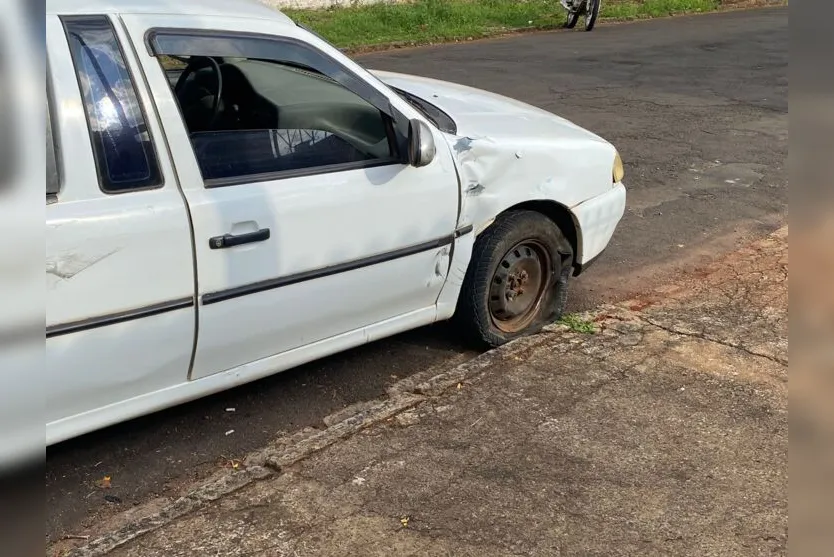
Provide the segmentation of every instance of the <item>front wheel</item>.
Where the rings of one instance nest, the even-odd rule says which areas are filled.
[[[579,19],[579,15],[580,15],[578,11],[569,11],[567,17],[566,24],[565,22],[565,27],[569,29],[573,29],[576,25]]]
[[[587,0],[585,15],[585,31],[587,32],[591,31],[594,27],[599,15],[601,4],[601,0]]]
[[[547,216],[531,211],[515,211],[504,214],[476,240],[472,257],[460,295],[455,317],[464,334],[474,342],[491,347],[499,346],[515,338],[537,332],[545,325],[560,318],[564,309],[567,293],[567,281],[572,272],[573,254],[570,243],[560,229]]]

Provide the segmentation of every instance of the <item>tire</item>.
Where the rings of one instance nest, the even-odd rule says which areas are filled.
[[[565,25],[565,27],[569,29],[573,29],[576,25],[579,19],[579,13],[575,11],[573,12],[568,12],[567,19]]]
[[[588,0],[585,16],[585,31],[590,32],[594,27],[599,15],[601,4],[601,0]]]
[[[455,321],[466,339],[479,346],[496,347],[517,338],[538,332],[543,326],[562,317],[567,297],[568,280],[573,270],[573,251],[570,243],[556,224],[541,213],[530,211],[512,211],[498,217],[495,223],[477,238],[461,291],[455,314]]]

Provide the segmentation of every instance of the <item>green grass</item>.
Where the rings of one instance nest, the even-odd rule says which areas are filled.
[[[649,0],[641,2],[632,0],[617,2],[612,2],[603,2],[601,17],[605,18],[622,20],[668,16],[673,14],[706,12],[718,9],[722,3],[718,0]]]
[[[565,314],[559,321],[559,323],[567,326],[572,331],[585,334],[594,334],[596,331],[596,326],[591,322],[583,319],[575,314]]]
[[[558,0],[415,0],[411,3],[359,5],[321,10],[284,10],[290,17],[314,30],[338,47],[348,49],[374,48],[384,46],[422,44],[479,38],[517,31],[551,29],[563,26],[566,16]],[[723,0],[603,0],[601,19],[631,19],[653,17],[679,13],[704,12],[717,9]],[[584,24],[581,19],[578,28]]]

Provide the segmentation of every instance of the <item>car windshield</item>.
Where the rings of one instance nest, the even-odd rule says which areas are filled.
[[[456,124],[451,117],[436,106],[417,96],[402,90],[393,87],[387,84],[371,72],[368,72],[375,80],[386,88],[392,90],[400,97],[416,109],[436,127],[445,133],[456,134],[457,130]],[[295,25],[323,41],[330,43],[326,39],[308,27],[298,22]]]

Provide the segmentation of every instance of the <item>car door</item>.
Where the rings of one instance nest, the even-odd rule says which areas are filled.
[[[190,212],[195,236],[199,295],[199,336],[191,377],[198,378],[254,362],[270,368],[275,362],[268,357],[318,342],[324,354],[339,344],[354,345],[358,334],[369,340],[368,326],[383,323],[385,335],[435,320],[436,302],[447,273],[458,213],[459,188],[450,152],[437,131],[438,154],[430,165],[418,168],[403,163],[402,115],[410,108],[339,56],[337,51],[294,25],[280,21],[143,15],[123,16],[155,96]]]
[[[176,185],[175,174],[158,140],[163,135],[148,105],[146,92],[134,75],[111,18],[105,15],[59,17],[51,14],[46,17],[48,64],[48,141],[52,164],[47,165],[45,293],[46,310],[45,377],[47,441],[52,443],[152,409],[155,392],[186,382],[195,336],[193,253],[186,205]]]

